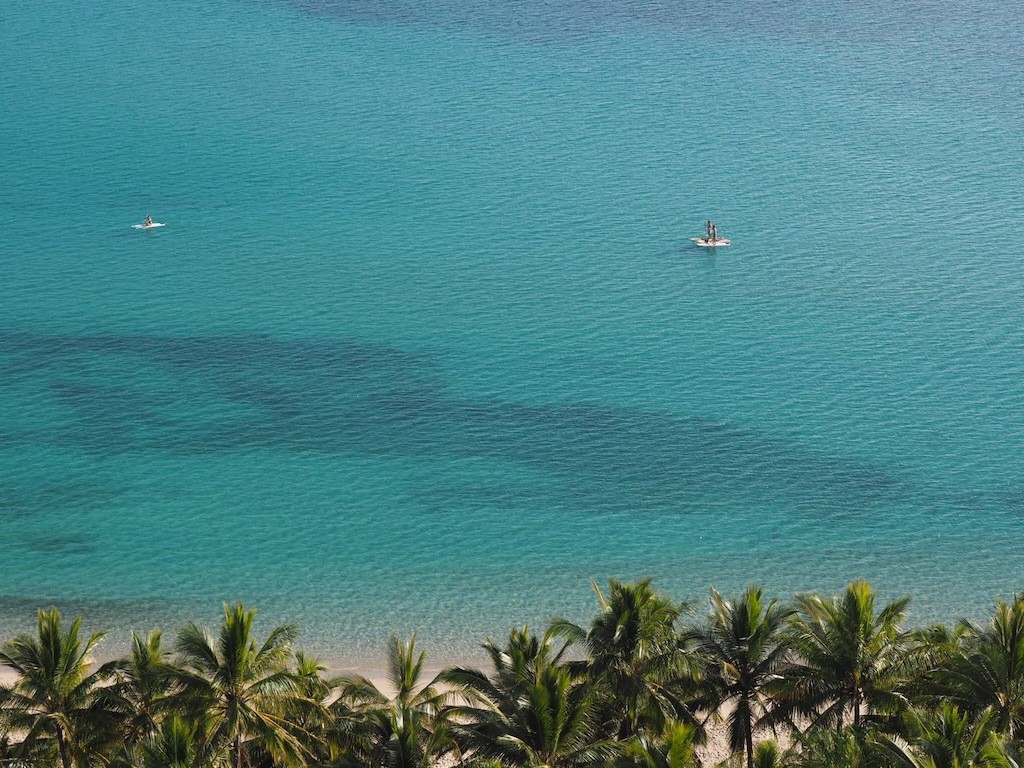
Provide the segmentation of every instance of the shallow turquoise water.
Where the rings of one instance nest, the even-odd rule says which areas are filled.
[[[680,599],[760,581],[774,592],[833,588],[865,576],[888,595],[912,592],[917,621],[972,615],[1024,583],[1024,386],[1024,203],[1019,192],[1024,175],[1024,25],[1001,3],[803,4],[775,10],[729,0],[709,11],[680,2],[268,2],[67,4],[46,2],[0,6],[0,418],[0,629],[25,627],[35,605],[56,602],[116,631],[215,615],[222,600],[246,599],[274,620],[299,620],[308,645],[336,659],[371,657],[390,633],[417,630],[438,658],[455,658],[507,625],[590,611],[589,578],[650,576]],[[710,215],[735,245],[710,255],[688,243]],[[168,227],[144,234],[128,228],[149,213]]]

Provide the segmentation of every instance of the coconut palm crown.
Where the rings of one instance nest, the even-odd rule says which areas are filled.
[[[816,725],[840,725],[847,722],[859,727],[866,714],[897,714],[910,705],[903,688],[908,660],[906,637],[902,627],[909,598],[897,599],[875,612],[876,594],[865,581],[851,583],[842,595],[831,598],[814,595],[797,596],[799,612],[790,623],[787,639],[795,660],[769,691],[784,705],[779,711],[809,720]]]
[[[963,621],[960,627],[960,641],[944,664],[940,665],[935,676],[943,685],[940,693],[965,710],[976,713],[990,708],[998,728],[1012,738],[1020,738],[1024,733],[1024,598],[1016,594],[1011,602],[997,601],[994,612],[986,624]]]
[[[704,707],[711,712],[727,711],[730,749],[745,754],[748,768],[754,768],[754,733],[769,713],[772,704],[766,690],[781,680],[781,673],[788,658],[788,648],[781,640],[781,633],[794,611],[773,600],[765,601],[761,588],[751,586],[739,599],[727,599],[715,590],[711,592],[711,610],[704,629],[698,632],[698,647],[706,660],[707,670],[703,686],[706,693]]]
[[[263,643],[258,645],[253,636],[254,611],[237,604],[224,607],[224,616],[217,637],[191,621],[178,635],[176,649],[183,668],[175,676],[183,691],[179,695],[183,709],[199,722],[205,739],[203,751],[228,754],[235,768],[249,767],[254,751],[264,751],[280,763],[299,765],[307,751],[304,742],[305,732],[285,716],[301,698],[302,679],[287,667],[292,657],[291,645],[297,633],[292,624],[273,627]]]
[[[686,653],[689,635],[678,632],[677,623],[685,607],[656,593],[649,578],[628,585],[612,579],[609,583],[609,595],[605,595],[596,583],[592,583],[601,609],[587,630],[564,619],[556,619],[551,626],[552,633],[586,649],[589,658],[581,667],[598,687],[618,740],[626,740],[645,729],[658,734],[674,719],[692,720],[692,714],[681,696],[683,681],[695,677],[696,667]]]
[[[76,618],[65,628],[60,612],[55,608],[38,611],[38,636],[21,635],[7,642],[0,651],[0,663],[17,674],[17,681],[0,692],[4,707],[3,714],[10,730],[21,735],[20,745],[13,751],[20,757],[50,753],[62,768],[75,768],[89,764],[93,756],[116,737],[116,718],[98,703],[95,694],[99,687],[111,674],[110,664],[92,670],[92,653],[103,638],[103,633],[93,633],[83,640],[81,636],[81,618]]]
[[[354,716],[362,719],[363,727],[354,730],[362,735],[362,757],[367,764],[400,768],[424,768],[446,752],[452,744],[447,721],[448,694],[437,685],[437,680],[423,681],[425,652],[417,651],[414,635],[407,643],[393,638],[387,649],[387,682],[394,695],[390,696],[379,689],[376,684],[364,677],[358,676],[340,679],[340,695],[333,709],[343,721]]]
[[[474,764],[495,764],[512,768],[597,768],[619,753],[619,746],[602,736],[593,685],[560,662],[564,647],[555,651],[551,632],[539,639],[524,628],[512,632],[506,645],[501,647],[490,641],[483,646],[491,660],[493,669],[490,675],[478,670],[459,668],[448,670],[441,678],[467,703],[451,706],[452,733],[466,760]]]

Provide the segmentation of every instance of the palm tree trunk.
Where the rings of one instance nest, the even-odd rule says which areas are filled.
[[[752,723],[748,707],[748,715],[744,720],[744,745],[746,754],[747,768],[753,768],[754,764],[752,729]]]
[[[634,735],[634,730],[633,714],[636,710],[634,706],[627,705],[621,722],[619,727],[617,740],[622,741],[626,741]]]
[[[58,726],[56,730],[56,734],[58,745],[59,754],[63,768],[73,768],[66,740],[62,728]]]

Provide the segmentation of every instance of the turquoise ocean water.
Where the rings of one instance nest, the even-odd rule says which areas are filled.
[[[1024,25],[1013,2],[694,2],[679,0],[251,1],[78,3],[41,2],[0,4],[0,631],[27,628],[36,605],[57,603],[115,631],[215,618],[222,600],[251,601],[270,620],[298,620],[307,645],[333,659],[371,659],[389,634],[417,630],[438,661],[467,655],[484,635],[560,613],[582,619],[593,606],[588,579],[652,577],[680,599],[759,582],[775,593],[835,588],[868,577],[887,595],[912,592],[916,621],[982,614],[993,599],[1024,587],[1024,77]],[[710,216],[735,245],[711,254],[688,243]],[[168,226],[157,232],[131,230],[147,213]]]

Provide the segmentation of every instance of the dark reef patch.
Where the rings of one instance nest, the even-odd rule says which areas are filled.
[[[254,335],[195,338],[164,338],[144,336],[57,336],[0,333],[0,376],[9,357],[35,357],[43,380],[75,417],[56,430],[29,438],[97,454],[144,452],[189,454],[263,448],[373,456],[486,458],[534,467],[557,480],[551,492],[578,510],[684,511],[725,490],[779,500],[792,509],[820,514],[854,514],[906,498],[912,493],[905,480],[884,468],[804,449],[789,438],[703,418],[591,403],[524,404],[493,399],[467,399],[450,393],[441,358],[380,345],[330,340],[291,340]],[[77,373],[83,361],[100,362],[110,384]],[[172,415],[184,406],[190,416]]]
[[[726,0],[713,4],[668,0],[413,0],[283,0],[287,5],[312,16],[352,23],[367,23],[449,30],[470,30],[499,38],[558,44],[592,36],[647,30],[663,31],[685,36],[704,37],[713,29],[716,42],[754,37],[759,40],[795,40],[810,46],[834,46],[838,42],[907,45],[906,29],[927,30],[933,36],[948,36],[955,42],[964,29],[977,24],[976,11],[968,6],[944,5],[941,13],[935,10],[936,3],[899,0],[884,5],[843,3],[836,0],[797,0],[787,3],[757,3],[744,0]]]
[[[53,534],[53,535],[29,537],[23,540],[23,544],[30,549],[47,554],[58,555],[84,555],[96,552],[98,548],[95,542],[88,538],[63,534]]]

